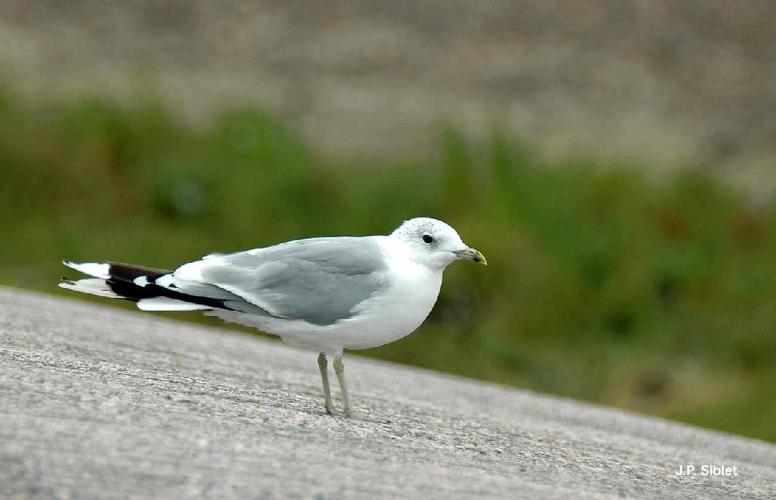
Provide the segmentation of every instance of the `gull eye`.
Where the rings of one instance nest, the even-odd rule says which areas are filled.
[[[432,243],[434,240],[432,236],[428,234],[424,234],[422,237],[423,241],[428,244]]]

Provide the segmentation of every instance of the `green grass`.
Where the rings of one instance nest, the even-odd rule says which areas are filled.
[[[427,215],[445,219],[489,258],[488,268],[460,263],[448,269],[439,303],[423,328],[405,340],[363,354],[624,408],[774,441],[776,432],[776,212],[694,171],[649,179],[641,169],[582,161],[546,164],[508,135],[494,132],[490,140],[473,145],[454,130],[442,131],[437,160],[335,164],[307,147],[293,131],[261,111],[246,109],[229,112],[202,129],[185,126],[153,99],[120,105],[95,100],[31,105],[6,92],[0,95],[0,222],[4,236],[0,251],[0,283],[52,292],[64,270],[58,261],[108,259],[170,268],[213,251],[233,251],[313,235],[387,233],[409,216]]]

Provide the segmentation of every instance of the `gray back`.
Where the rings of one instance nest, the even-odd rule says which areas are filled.
[[[225,255],[206,259],[202,272],[203,279],[207,282],[223,288],[266,311],[269,315],[290,319],[301,319],[313,324],[326,325],[353,316],[358,305],[368,299],[386,284],[386,265],[379,247],[373,237],[334,237],[299,240],[265,248]]]

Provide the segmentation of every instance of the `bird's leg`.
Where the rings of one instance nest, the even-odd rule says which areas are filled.
[[[318,357],[318,362],[320,373],[321,375],[325,401],[325,408],[327,413],[332,414],[333,412],[333,406],[329,382],[328,375],[328,361],[325,353],[321,352]]]
[[[352,416],[352,412],[347,390],[344,369],[344,365],[342,359],[342,352],[336,355],[333,363],[335,372],[337,376],[341,390],[343,401],[345,415],[349,417]]]

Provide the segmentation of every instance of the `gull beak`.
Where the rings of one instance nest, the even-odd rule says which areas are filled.
[[[483,265],[487,265],[487,261],[483,254],[479,251],[473,248],[466,248],[466,249],[454,252],[459,259],[463,259],[470,260],[473,262],[478,263]]]

